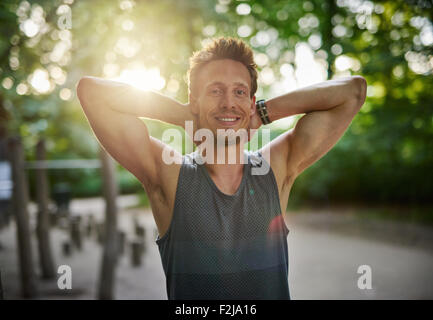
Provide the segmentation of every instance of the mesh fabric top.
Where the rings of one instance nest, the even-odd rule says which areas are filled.
[[[244,165],[242,181],[235,194],[228,195],[220,191],[211,178],[204,164],[197,160],[200,156],[197,151],[184,156],[179,175],[172,221],[166,234],[161,238],[156,239],[166,277],[168,299],[243,299],[247,300],[262,299],[290,299],[288,283],[288,259],[287,236],[289,232],[285,224],[280,206],[277,184],[271,168],[259,152],[252,152],[244,150],[244,156],[248,163]],[[254,175],[251,170],[265,165],[269,169],[265,175]]]

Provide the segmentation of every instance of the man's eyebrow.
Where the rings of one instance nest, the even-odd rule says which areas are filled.
[[[234,84],[240,86],[244,86],[242,87],[248,88],[248,85],[242,82],[235,82]]]
[[[210,83],[205,87],[208,87],[214,85],[224,85],[222,86],[226,85],[222,82],[218,81],[214,81]],[[238,86],[242,86],[246,88],[249,88],[248,85],[242,82],[234,82],[234,84]]]

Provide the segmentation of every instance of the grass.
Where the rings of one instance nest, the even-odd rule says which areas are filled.
[[[380,204],[372,204],[368,205],[360,204],[347,204],[317,205],[305,205],[298,204],[288,207],[288,211],[295,214],[301,214],[304,212],[314,213],[319,213],[325,210],[337,214],[349,214],[363,219],[392,221],[406,223],[429,226],[433,227],[433,205],[428,205],[424,206],[418,205],[408,206],[410,205]]]
[[[433,226],[433,207],[408,207],[404,208],[382,207],[376,207],[378,208],[363,209],[365,208],[356,209],[356,213],[357,215],[372,219],[390,220],[394,221],[424,225]]]

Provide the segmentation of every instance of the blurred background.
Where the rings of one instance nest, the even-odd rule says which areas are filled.
[[[259,70],[257,99],[268,99],[304,86],[347,75],[362,75],[368,81],[367,100],[340,141],[328,154],[298,177],[292,189],[285,219],[291,231],[288,237],[290,261],[289,280],[292,299],[433,299],[433,2],[429,0],[386,1],[342,0],[280,1],[197,0],[92,0],[2,1],[0,5],[0,297],[7,299],[166,299],[165,281],[155,240],[157,234],[146,195],[138,180],[104,153],[93,134],[76,97],[75,86],[80,77],[87,75],[119,80],[145,90],[154,90],[186,103],[188,58],[214,37],[233,36],[241,38],[252,47]],[[292,127],[300,116],[278,120],[270,125],[272,139]],[[163,131],[172,125],[143,118],[152,136],[160,139]],[[370,266],[372,288],[360,289],[358,268],[362,265]],[[60,289],[63,275],[57,268],[66,264],[72,269],[72,289]],[[184,143],[176,148],[185,151]],[[260,132],[255,138],[260,142]]]

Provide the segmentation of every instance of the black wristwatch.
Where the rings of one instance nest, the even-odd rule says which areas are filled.
[[[264,99],[263,99],[256,101],[256,108],[259,115],[264,125],[270,124],[273,121],[270,121],[267,108]]]

